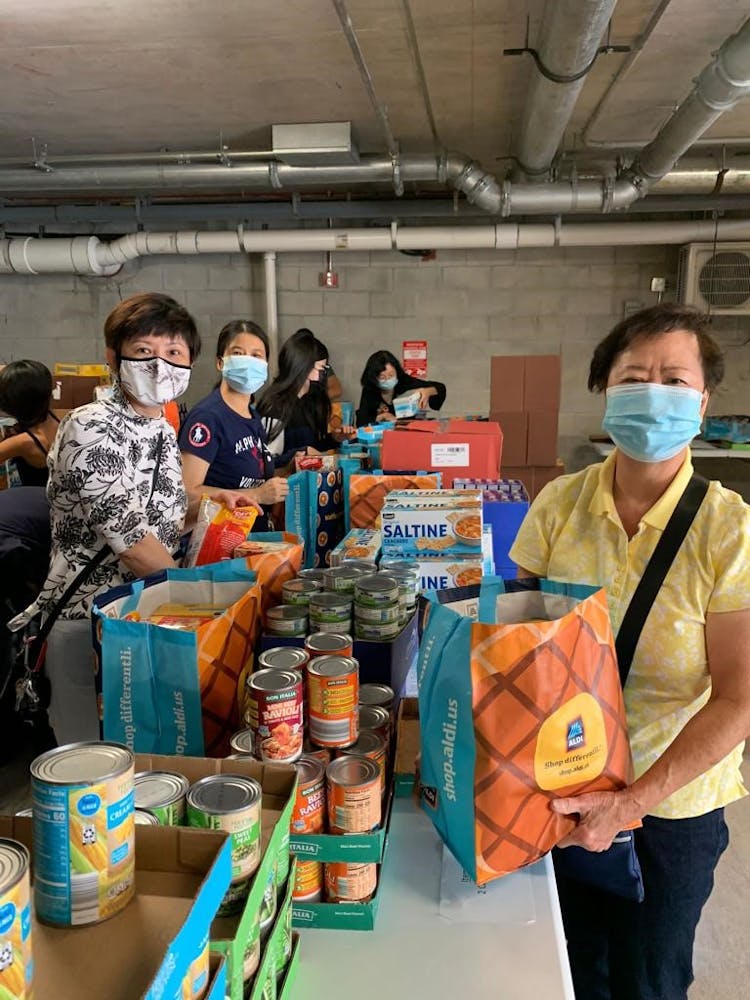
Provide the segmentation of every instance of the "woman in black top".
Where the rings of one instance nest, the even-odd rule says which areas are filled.
[[[0,409],[17,421],[14,434],[0,443],[0,462],[14,461],[23,486],[46,486],[48,477],[47,455],[56,435],[60,419],[50,410],[52,399],[52,376],[48,368],[40,362],[32,360],[18,360],[10,363],[0,371]]]
[[[358,427],[374,423],[394,420],[393,398],[413,390],[420,390],[419,409],[440,410],[446,398],[446,388],[443,383],[418,379],[407,374],[395,356],[387,350],[380,350],[371,355],[367,362],[361,378],[362,392],[356,422]]]

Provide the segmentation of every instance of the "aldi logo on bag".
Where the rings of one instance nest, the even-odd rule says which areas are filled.
[[[580,716],[568,724],[567,731],[567,751],[570,752],[585,746],[585,734],[583,720]]]

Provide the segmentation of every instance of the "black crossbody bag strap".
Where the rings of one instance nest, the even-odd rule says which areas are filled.
[[[703,477],[694,473],[687,485],[664,530],[649,561],[622,620],[615,643],[618,665],[622,686],[625,686],[640,635],[663,582],[708,490],[709,481]]]
[[[67,604],[77,591],[104,561],[113,550],[106,543],[103,548],[97,551],[83,567],[71,582],[49,612],[45,616],[39,631],[33,638],[33,645],[40,653],[54,625]],[[37,662],[36,667],[41,666]]]

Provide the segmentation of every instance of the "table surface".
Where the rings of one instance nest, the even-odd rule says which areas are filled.
[[[549,857],[526,869],[491,883],[482,892],[463,878],[460,869],[437,836],[428,817],[409,798],[394,801],[389,844],[381,874],[380,903],[374,931],[302,930],[299,973],[291,995],[292,1000],[398,1000],[402,998],[494,1000],[526,1000],[540,996],[548,1000],[574,1000],[552,867]]]

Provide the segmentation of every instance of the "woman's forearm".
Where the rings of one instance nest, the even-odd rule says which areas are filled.
[[[136,578],[141,578],[162,569],[175,568],[177,564],[167,549],[150,531],[141,540],[119,555],[119,559]]]

